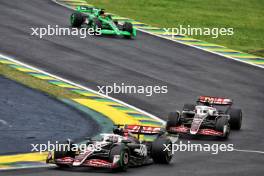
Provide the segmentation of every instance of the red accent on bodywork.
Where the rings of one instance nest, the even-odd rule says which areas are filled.
[[[228,98],[215,97],[207,96],[200,96],[198,101],[202,103],[208,102],[207,101],[212,103],[213,104],[226,105],[230,105],[232,104],[232,100]]]
[[[223,136],[223,133],[212,129],[201,129],[196,133],[201,135],[216,136]],[[173,132],[182,133],[188,133],[189,135],[190,131],[190,128],[186,127],[182,125],[181,126],[175,127],[170,127],[169,131]]]
[[[124,129],[125,129],[125,132],[137,133],[144,134],[155,134],[160,133],[158,132],[162,129],[159,127],[146,126],[134,125],[126,125]]]
[[[116,168],[117,166],[117,165],[107,161],[99,159],[91,159],[86,161],[81,165],[84,166],[96,167],[109,168]]]
[[[65,157],[63,158],[57,159],[54,161],[58,164],[72,164],[74,160],[73,158],[69,157]]]

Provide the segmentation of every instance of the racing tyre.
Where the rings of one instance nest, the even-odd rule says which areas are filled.
[[[152,144],[151,151],[151,156],[154,162],[154,163],[163,164],[169,164],[171,160],[173,155],[172,154],[172,143],[169,138],[159,137],[161,138],[157,138]],[[166,145],[168,148],[168,149],[165,147]]]
[[[128,35],[124,36],[125,38],[129,38],[129,40],[132,36],[133,31],[133,27],[132,23],[126,22],[125,22],[123,26],[123,31],[126,31],[130,33],[129,37]]]
[[[241,109],[237,109],[231,108],[229,111],[230,116],[230,120],[229,122],[232,129],[239,130],[241,129],[242,121],[242,111]]]
[[[230,127],[228,119],[225,117],[219,117],[216,122],[215,130],[221,132],[223,132],[223,136],[222,137],[223,139],[227,139],[229,137],[230,131]]]
[[[126,171],[126,170],[128,166],[130,157],[129,154],[129,150],[123,145],[116,145],[118,146],[114,146],[111,150],[109,155],[110,159],[110,162],[113,162],[114,161],[115,155],[120,155],[120,160],[118,162],[118,167],[113,169],[113,171]]]
[[[180,125],[180,115],[178,111],[174,112],[170,112],[168,116],[168,119],[166,124],[166,128],[167,130],[171,127],[175,127]]]
[[[85,19],[84,15],[82,13],[78,12],[74,12],[71,16],[70,18],[71,26],[73,27],[77,27],[78,28],[79,26],[80,28],[83,23]]]

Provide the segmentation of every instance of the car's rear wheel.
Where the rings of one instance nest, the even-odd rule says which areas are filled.
[[[112,170],[117,171],[126,171],[126,170],[128,166],[130,157],[129,155],[129,151],[127,147],[123,145],[117,145],[113,147],[110,152],[109,157],[110,158],[110,162],[114,162],[115,158],[115,156],[119,155],[120,157],[120,159],[117,164],[119,165],[117,167]]]
[[[242,123],[242,110],[240,109],[231,108],[229,111],[230,118],[229,122],[232,129],[239,130],[241,129]]]
[[[131,38],[133,33],[133,27],[132,23],[128,22],[125,22],[123,26],[123,31],[126,31],[130,33],[130,35],[126,35],[123,37],[127,38]]]
[[[172,143],[170,139],[163,137],[159,137],[161,138],[158,138],[154,141],[153,142],[151,148],[151,156],[154,162],[154,163],[165,164],[169,164],[171,160],[173,155],[172,154]]]
[[[229,137],[230,131],[230,125],[228,119],[225,117],[219,117],[216,122],[215,129],[216,131],[223,132],[223,136],[221,136],[222,138],[227,139]]]
[[[74,14],[73,12],[70,18],[71,26],[73,27],[77,27],[77,28],[81,27],[81,26],[83,23],[85,19],[85,17],[82,13],[78,12],[74,12]]]
[[[166,128],[168,131],[170,127],[175,127],[180,125],[180,115],[178,111],[174,112],[170,112],[168,116],[168,119],[166,124]]]

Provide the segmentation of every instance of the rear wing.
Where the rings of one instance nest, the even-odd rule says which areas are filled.
[[[129,132],[133,134],[141,134],[152,135],[159,134],[161,131],[161,127],[154,127],[148,126],[132,125],[125,125],[124,127],[124,131],[127,132]]]
[[[233,100],[228,98],[219,97],[205,96],[200,96],[197,101],[197,102],[204,103],[209,102],[210,104],[217,105],[231,105],[233,104]]]

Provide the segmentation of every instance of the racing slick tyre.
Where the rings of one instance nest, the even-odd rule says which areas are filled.
[[[126,31],[130,33],[132,35],[126,35],[123,37],[130,39],[132,36],[133,31],[133,27],[132,23],[128,22],[125,22],[123,26],[123,31]]]
[[[231,129],[239,130],[241,129],[242,121],[242,110],[240,109],[231,108],[229,111],[230,118],[229,122],[231,127]]]
[[[171,160],[173,155],[172,154],[172,143],[170,139],[162,137],[158,138],[154,141],[153,142],[151,148],[151,156],[154,162],[154,163],[163,164],[169,164]]]
[[[219,117],[216,122],[215,129],[216,131],[223,132],[223,136],[221,136],[221,138],[226,139],[229,137],[230,131],[230,125],[228,119],[225,117]]]
[[[170,112],[168,116],[168,119],[166,124],[166,128],[168,131],[170,127],[175,127],[180,125],[180,115],[178,111],[174,112]]]
[[[130,157],[128,148],[123,145],[118,145],[114,146],[111,150],[109,156],[110,160],[113,164],[116,155],[119,155],[120,157],[120,159],[117,164],[119,165],[117,167],[112,170],[115,171],[126,171],[126,170],[128,166]]]
[[[85,17],[82,13],[78,12],[75,12],[71,15],[70,20],[72,28],[73,27],[77,27],[77,28],[81,27],[81,26],[83,23],[85,19]]]

